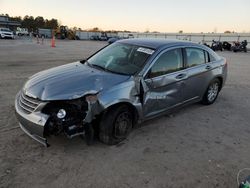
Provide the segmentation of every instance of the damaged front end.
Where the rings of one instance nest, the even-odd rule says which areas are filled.
[[[86,95],[77,99],[67,100],[61,100],[45,102],[39,100],[27,95],[23,92],[21,92],[17,95],[15,105],[17,117],[20,123],[20,126],[24,132],[37,141],[46,146],[50,146],[47,142],[47,138],[52,135],[58,135],[63,133],[69,138],[71,138],[80,135],[85,135],[87,143],[91,143],[93,138],[93,129],[91,123],[95,116],[100,113],[102,109],[97,99],[96,95]]]

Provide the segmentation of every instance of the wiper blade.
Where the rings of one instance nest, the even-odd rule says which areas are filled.
[[[87,62],[88,64],[89,65],[93,67],[95,67],[102,70],[106,71],[107,69],[106,68],[96,64],[91,64]]]
[[[90,64],[87,60],[84,60],[84,64],[85,62],[88,66],[93,67],[101,68],[102,70],[102,67],[98,65],[94,64]]]
[[[131,75],[129,74],[124,73],[113,71],[114,70],[105,69],[106,70],[110,72],[115,74],[126,75]]]
[[[101,66],[96,64],[91,64],[87,61],[86,60],[87,65],[89,65],[91,67],[97,68],[107,72],[110,72],[115,74],[126,75],[130,75],[128,74],[127,74],[119,72],[114,71]]]

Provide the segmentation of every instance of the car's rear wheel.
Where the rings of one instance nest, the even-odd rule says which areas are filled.
[[[127,138],[133,126],[133,115],[128,106],[124,105],[118,105],[120,106],[116,106],[109,109],[104,113],[100,123],[99,132],[99,138],[102,142],[106,144],[113,145],[118,143]]]
[[[202,102],[203,104],[208,105],[213,104],[217,98],[217,97],[219,93],[221,84],[220,80],[216,78],[212,81],[210,83],[203,97]]]

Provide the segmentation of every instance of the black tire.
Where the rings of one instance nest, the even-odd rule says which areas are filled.
[[[105,112],[104,113],[101,120],[99,130],[99,137],[100,141],[106,144],[111,145],[117,144],[127,138],[127,137],[131,131],[133,126],[133,115],[131,111],[127,105],[118,105],[120,106],[115,106],[109,109]]]
[[[205,105],[209,105],[214,103],[218,96],[220,90],[221,84],[220,80],[217,78],[213,80],[212,80],[207,88],[207,89],[202,99],[201,103]],[[216,92],[216,88],[217,86],[217,90]],[[213,92],[211,95],[212,90]],[[214,88],[214,90],[211,89]]]
[[[85,140],[87,145],[92,145],[94,140],[94,130],[91,124],[87,124],[84,126],[85,132]]]

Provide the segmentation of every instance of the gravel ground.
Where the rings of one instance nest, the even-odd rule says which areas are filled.
[[[43,45],[27,40],[0,40],[0,155],[0,187],[120,187],[186,187],[190,188],[199,187],[203,188],[222,187],[237,187],[236,180],[237,172],[243,168],[250,167],[250,78],[250,57],[249,53],[220,52],[220,54],[228,59],[229,69],[228,79],[226,84],[215,103],[209,107],[198,104],[188,106],[171,114],[145,122],[132,132],[127,140],[116,146],[109,146],[96,142],[91,146],[87,146],[81,138],[74,138],[70,140],[62,136],[50,139],[51,147],[46,148],[28,137],[18,126],[14,110],[14,101],[15,95],[22,86],[27,78],[37,72],[52,67],[82,59],[104,46],[106,42],[76,41],[56,41],[57,48],[51,48],[48,40]],[[250,175],[250,170],[249,172],[242,175]]]

